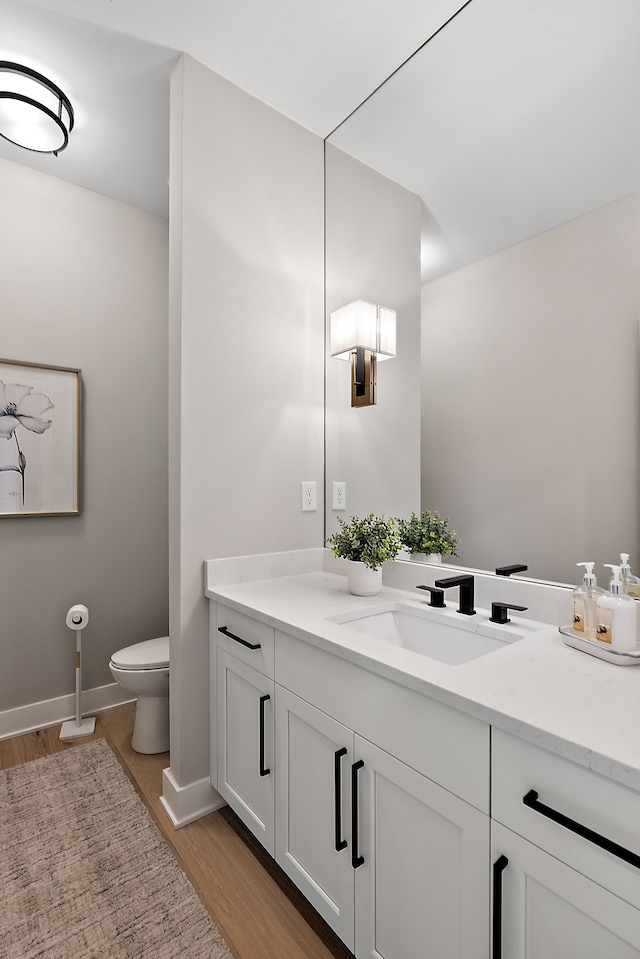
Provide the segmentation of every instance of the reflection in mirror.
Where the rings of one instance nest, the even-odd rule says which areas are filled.
[[[377,404],[360,408],[351,408],[350,364],[330,355],[329,336],[326,359],[326,425],[327,489],[332,501],[333,482],[345,483],[344,510],[327,509],[327,535],[335,531],[338,516],[377,514],[399,515],[416,508],[420,497],[420,202],[417,196],[328,143],[326,149],[326,316],[356,299],[382,305],[396,311],[396,356],[377,366]]]
[[[327,312],[357,297],[397,309],[398,357],[379,368],[381,406],[351,411],[341,365],[327,358],[327,530],[334,528],[336,515],[373,512],[402,516],[426,507],[450,518],[461,539],[458,564],[488,570],[514,562],[527,563],[531,577],[575,583],[577,561],[594,560],[599,566],[627,551],[640,569],[640,406],[638,328],[640,305],[640,119],[635,102],[640,76],[635,40],[640,34],[640,5],[634,0],[567,0],[560,5],[554,0],[473,0],[333,134],[327,144]],[[347,482],[345,514],[332,510],[332,481]],[[418,257],[422,245],[422,290]]]

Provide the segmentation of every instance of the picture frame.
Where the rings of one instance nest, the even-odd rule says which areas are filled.
[[[79,369],[5,359],[0,359],[0,517],[68,516],[81,514],[82,378]]]

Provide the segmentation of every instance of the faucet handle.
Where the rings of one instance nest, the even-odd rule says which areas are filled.
[[[435,608],[445,608],[446,606],[444,599],[444,590],[438,588],[425,585],[418,585],[416,588],[428,591],[430,594],[429,605]]]
[[[491,614],[490,621],[499,624],[506,624],[510,622],[510,619],[506,616],[507,610],[526,611],[527,607],[499,602],[493,602],[491,605]]]
[[[499,575],[508,577],[515,573],[527,571],[529,566],[522,564],[514,564],[514,565],[498,567],[495,571],[496,575]]]

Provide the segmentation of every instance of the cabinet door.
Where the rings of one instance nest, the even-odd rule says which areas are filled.
[[[423,959],[427,956],[450,959],[488,959],[490,939],[489,917],[490,899],[490,876],[488,867],[490,848],[490,818],[369,742],[356,736],[355,810],[357,814],[357,851],[363,862],[355,869],[356,915],[356,956],[360,959]]]
[[[492,850],[494,862],[503,856],[508,859],[494,892],[494,898],[501,909],[501,922],[493,934],[502,941],[494,944],[494,955],[506,959],[592,959],[638,959],[640,955],[640,911],[546,852],[495,822],[492,827]]]
[[[353,950],[354,928],[354,876],[350,855],[350,772],[353,759],[353,732],[282,687],[276,686],[276,758],[278,806],[276,816],[276,860],[312,904],[348,947]]]
[[[219,648],[217,654],[218,790],[237,814],[270,853],[274,855],[274,681]]]

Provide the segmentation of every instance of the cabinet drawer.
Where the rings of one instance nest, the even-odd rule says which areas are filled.
[[[267,625],[245,614],[217,602],[216,607],[216,615],[211,622],[212,639],[217,643],[218,648],[226,650],[234,656],[272,679],[274,675],[274,628]]]
[[[492,744],[492,817],[522,836],[634,905],[640,909],[640,796],[637,792],[546,750],[494,728]],[[637,865],[624,860],[626,852],[636,857]],[[523,801],[527,795],[534,808]],[[559,814],[561,821],[553,819]]]
[[[348,661],[277,630],[276,635],[276,676],[277,682],[373,743],[485,813],[489,811],[490,736],[487,724]]]

